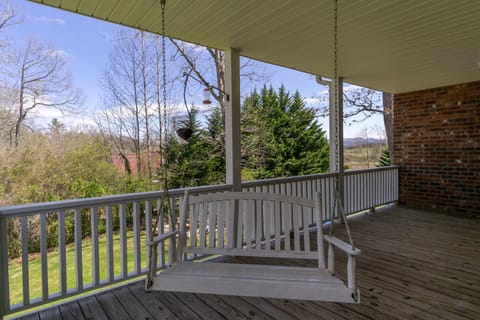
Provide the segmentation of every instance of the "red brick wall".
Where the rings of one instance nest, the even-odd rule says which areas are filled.
[[[400,166],[399,188],[400,192],[399,203],[418,208],[455,212],[480,213],[480,81],[470,83],[406,93],[398,94],[394,96],[394,142],[393,163]]]

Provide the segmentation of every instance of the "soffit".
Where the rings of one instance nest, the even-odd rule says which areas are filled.
[[[339,0],[338,15],[338,74],[348,82],[393,93],[405,92],[453,84],[480,80],[480,0],[423,0],[407,1],[403,0],[355,1]],[[168,35],[174,38],[219,49],[238,48],[243,56],[310,73],[329,77],[333,77],[333,8],[331,0],[230,0],[167,0],[166,15],[166,30]],[[88,16],[156,33],[161,32],[161,9],[159,0],[32,0],[40,3]]]

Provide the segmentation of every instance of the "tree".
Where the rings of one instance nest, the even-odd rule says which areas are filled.
[[[199,81],[203,88],[211,87],[212,83],[217,89],[213,89],[209,91],[218,105],[213,110],[208,118],[209,134],[208,138],[214,145],[214,157],[210,160],[217,163],[219,169],[214,172],[218,177],[215,181],[223,182],[225,179],[224,175],[225,169],[225,136],[224,132],[225,124],[226,89],[225,85],[225,57],[223,51],[213,48],[207,48],[190,44],[171,39],[169,40],[177,50],[178,55],[182,57],[185,63],[180,67],[184,74],[193,75],[197,81],[191,81],[184,84],[187,86],[186,90],[191,89],[199,91]],[[268,75],[264,72],[260,72],[261,68],[257,62],[251,59],[244,58],[241,60],[240,73],[243,88],[245,83],[257,83],[262,80],[268,80]]]
[[[65,124],[60,122],[57,118],[53,118],[49,126],[49,129],[53,136],[58,136],[66,131],[66,127]]]
[[[16,23],[16,13],[14,8],[10,5],[8,1],[4,0],[0,1],[0,32],[4,29]],[[6,46],[6,43],[0,39],[0,49],[5,46]]]
[[[103,107],[102,116],[97,123],[105,137],[116,151],[124,160],[127,172],[131,172],[131,167],[127,155],[133,151],[136,158],[135,175],[153,177],[153,169],[151,154],[154,147],[152,136],[162,136],[158,131],[155,135],[154,124],[162,121],[155,122],[155,109],[159,109],[160,95],[160,89],[158,84],[159,72],[156,48],[157,37],[149,36],[144,31],[121,31],[112,49],[107,66],[104,72],[101,82],[104,89]],[[143,154],[146,154],[146,168],[143,168]]]
[[[180,69],[184,71],[184,74],[193,75],[197,81],[187,84],[198,91],[198,81],[205,88],[211,87],[212,84],[218,89],[211,89],[210,92],[220,108],[221,121],[224,128],[225,124],[225,107],[226,103],[225,70],[225,59],[224,52],[218,49],[198,46],[186,43],[169,38],[179,54],[186,63]],[[260,68],[258,63],[251,59],[245,58],[241,60],[240,72],[240,76],[244,82],[250,82],[254,83],[263,80],[267,80],[268,76],[263,72],[259,72]]]
[[[118,192],[121,184],[112,165],[110,152],[99,136],[93,133],[68,132],[62,130],[63,124],[58,121],[53,121],[49,132],[44,133],[34,132],[25,132],[20,145],[16,147],[6,146],[0,149],[0,162],[2,166],[0,173],[0,205],[11,205],[69,199],[101,196]],[[9,241],[8,251],[11,258],[19,255],[21,247],[21,228],[20,219],[9,219],[8,235]],[[28,238],[29,252],[38,252],[40,247],[40,222],[39,215],[29,216]],[[47,220],[48,236],[47,237],[48,247],[54,246],[58,239],[58,222],[56,214],[47,214]],[[72,241],[74,226],[72,213],[66,213],[66,242]],[[82,233],[89,233],[90,227],[84,227]],[[89,219],[89,215],[82,214],[82,221]]]
[[[370,166],[370,157],[369,152],[370,144],[369,137],[370,139],[369,133],[369,129],[366,127],[364,127],[360,132],[360,137],[362,141],[362,147],[365,147],[366,160],[367,168],[371,167]]]
[[[24,48],[17,50],[10,59],[7,69],[7,73],[6,86],[14,98],[13,104],[9,109],[14,116],[14,121],[11,128],[9,128],[11,145],[18,146],[21,133],[31,113],[35,110],[53,108],[62,111],[73,111],[80,101],[80,92],[72,87],[71,81],[71,77],[66,68],[66,61],[64,55],[61,51],[55,49],[51,46],[46,46],[39,42],[34,40],[29,40]]]
[[[182,141],[171,135],[169,140],[168,147],[169,176],[170,187],[176,188],[224,183],[225,161],[223,155],[219,151],[216,139],[219,139],[218,133],[220,128],[220,111],[215,111],[211,117],[207,120],[208,124],[206,128],[202,127],[198,117],[198,111],[193,108],[190,114],[192,126],[192,134],[188,142]]]
[[[393,144],[393,94],[378,91],[362,87],[354,87],[346,90],[343,96],[344,102],[344,119],[353,123],[357,123],[362,122],[376,114],[382,114],[387,140],[388,147],[391,151]],[[321,109],[321,116],[328,116],[329,112],[328,106]]]
[[[358,87],[344,94],[344,107],[345,112],[344,117],[347,119],[360,115],[362,117],[353,122],[361,122],[376,114],[382,114],[387,138],[387,143],[389,150],[393,145],[393,95],[389,93],[376,91],[371,89]]]
[[[383,107],[383,117],[385,129],[387,140],[388,151],[390,155],[393,155],[393,99],[393,94],[385,92],[382,93]]]
[[[315,119],[315,111],[308,107],[297,91],[292,97],[283,86],[277,92],[272,88],[264,87],[260,93],[254,91],[245,101],[242,108],[242,143],[244,168],[253,171],[253,178],[264,178],[310,174],[328,171],[328,144],[325,133]]]
[[[12,94],[12,88],[6,85],[6,81],[2,81],[0,85],[0,143],[9,142],[10,130],[14,125],[15,121],[15,116],[10,107],[15,103]],[[13,7],[6,1],[0,0],[0,32],[6,28],[16,23],[16,13]],[[4,62],[7,58],[2,49],[7,46],[7,42],[0,38],[0,61]]]
[[[390,155],[389,151],[388,146],[384,146],[381,151],[380,157],[377,166],[378,167],[390,166],[391,164]]]
[[[24,135],[23,143],[16,147],[5,147],[0,149],[0,160],[2,167],[0,174],[0,205],[11,205],[77,198],[81,198],[89,196],[99,196],[116,192],[119,185],[112,162],[110,151],[99,136],[93,133],[85,133],[57,130],[52,128],[48,133],[28,132]]]

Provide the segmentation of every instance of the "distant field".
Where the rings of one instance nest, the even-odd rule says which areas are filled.
[[[360,145],[352,147],[345,148],[344,157],[344,162],[348,169],[359,169],[376,167],[378,163],[381,152],[383,145],[381,144],[372,144],[370,145]]]

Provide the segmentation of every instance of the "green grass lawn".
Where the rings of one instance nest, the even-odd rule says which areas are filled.
[[[22,280],[22,264],[20,258],[10,263],[9,267],[10,285],[10,300],[11,304],[21,303],[23,299]],[[31,299],[40,298],[42,293],[41,262],[39,254],[31,254],[29,258],[29,290]],[[48,284],[49,294],[55,293],[60,291],[60,280],[59,257],[58,250],[53,250],[48,253]],[[84,286],[92,282],[92,247],[90,239],[84,239],[82,247],[83,269],[83,280]],[[75,247],[73,243],[67,245],[66,250],[67,290],[76,287],[76,281],[75,277],[77,268],[75,258]],[[106,235],[100,235],[99,241],[100,280],[106,279],[107,275],[106,249]],[[120,275],[121,271],[120,258],[120,237],[119,233],[115,233],[113,237],[114,271],[115,276]],[[128,272],[134,272],[134,249],[133,232],[129,231],[127,235]],[[141,233],[141,265],[144,269],[147,264],[146,258],[145,233]]]

